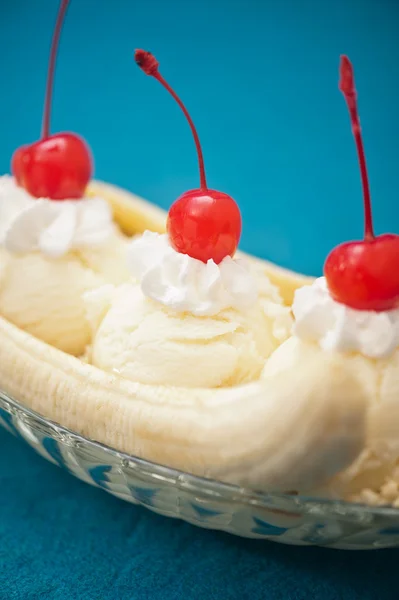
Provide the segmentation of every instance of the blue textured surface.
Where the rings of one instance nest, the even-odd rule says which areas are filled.
[[[399,153],[398,2],[394,0],[300,0],[149,0],[135,3],[130,0],[73,0],[61,42],[52,125],[53,131],[69,129],[82,133],[91,144],[96,158],[96,176],[126,187],[166,207],[184,190],[197,185],[196,159],[187,125],[167,94],[134,66],[132,54],[134,47],[150,48],[162,63],[163,73],[180,93],[194,117],[203,143],[210,185],[232,194],[239,201],[244,215],[243,248],[300,271],[317,274],[330,247],[343,239],[362,235],[361,197],[356,159],[345,104],[337,89],[338,55],[347,52],[355,64],[378,232],[388,229],[399,233],[399,204],[397,200],[397,164]],[[0,600],[90,599],[240,599],[303,600],[311,598],[372,600],[397,598],[397,552],[357,553],[288,548],[261,542],[240,540],[156,516],[123,503],[76,480],[39,457],[21,443],[0,430]],[[39,134],[49,38],[58,2],[54,0],[0,2],[1,114],[0,172],[8,171],[10,155],[17,145],[35,140]]]
[[[284,546],[263,541],[241,539],[230,535],[197,528],[179,521],[156,515],[143,508],[130,505],[79,481],[37,455],[26,445],[0,428],[0,600],[301,600],[397,600],[397,566],[399,550],[386,550],[357,552]],[[258,533],[267,533],[279,537],[284,531],[257,518]]]

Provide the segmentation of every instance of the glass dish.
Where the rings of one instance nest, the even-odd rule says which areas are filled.
[[[325,546],[342,549],[373,549],[399,546],[399,509],[387,507],[371,507],[343,502],[296,496],[261,493],[197,477],[125,454],[74,433],[28,409],[0,391],[0,424],[13,434],[23,439],[42,456],[87,483],[99,487],[123,500],[138,504],[165,516],[179,518],[201,527],[220,530],[241,536],[269,540],[287,544]]]

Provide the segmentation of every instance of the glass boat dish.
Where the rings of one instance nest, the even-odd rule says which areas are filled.
[[[0,391],[0,424],[10,432],[25,441],[42,456],[82,480],[129,502],[141,505],[165,516],[179,518],[201,527],[225,531],[240,536],[271,540],[285,544],[325,546],[342,549],[372,549],[399,546],[399,509],[387,507],[372,507],[344,502],[288,495],[266,494],[198,477],[128,455],[84,437],[42,417]]]

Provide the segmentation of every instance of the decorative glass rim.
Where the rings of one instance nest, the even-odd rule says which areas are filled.
[[[165,482],[170,481],[175,486],[182,490],[186,490],[210,497],[247,504],[259,508],[270,509],[270,505],[278,500],[288,502],[301,513],[337,518],[341,520],[358,520],[360,516],[363,523],[367,514],[370,518],[385,517],[396,518],[399,522],[399,508],[388,506],[371,506],[366,504],[349,502],[344,500],[288,494],[258,491],[240,487],[236,485],[198,476],[147,460],[118,450],[114,448],[85,437],[53,421],[46,418],[12,398],[0,389],[0,404],[2,400],[4,408],[12,415],[18,412],[36,420],[45,427],[50,428],[59,440],[69,445],[79,444],[86,444],[122,461],[126,467],[133,466],[148,470],[150,474]]]

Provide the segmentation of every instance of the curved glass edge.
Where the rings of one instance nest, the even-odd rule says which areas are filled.
[[[254,507],[268,509],[271,505],[288,502],[292,508],[305,515],[332,517],[342,520],[358,521],[364,524],[370,524],[375,517],[391,518],[399,523],[399,509],[390,506],[376,507],[363,504],[350,503],[343,500],[339,500],[274,493],[267,493],[239,487],[235,485],[197,476],[184,472],[125,453],[83,436],[66,428],[59,424],[47,419],[38,413],[26,407],[0,390],[0,407],[11,415],[19,416],[18,412],[31,418],[52,431],[54,437],[69,445],[87,445],[95,450],[96,448],[114,459],[110,462],[121,461],[125,467],[145,469],[151,475],[165,482],[169,482],[184,491],[188,491],[211,497],[249,505]]]

